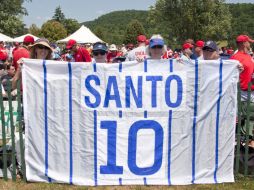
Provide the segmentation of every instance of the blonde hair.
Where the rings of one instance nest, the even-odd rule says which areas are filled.
[[[163,37],[159,34],[153,34],[149,41],[152,39],[160,39],[164,41]],[[149,44],[146,48],[146,52],[145,50],[146,54],[147,55],[151,56],[150,50],[150,48]],[[164,45],[162,51],[162,55],[167,51],[167,47],[168,46]]]

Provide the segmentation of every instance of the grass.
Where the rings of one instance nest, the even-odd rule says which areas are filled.
[[[2,178],[0,181],[0,189],[3,190],[58,190],[155,190],[153,189],[160,190],[201,190],[212,189],[217,190],[215,189],[224,190],[254,190],[254,177],[247,177],[237,176],[236,179],[236,183],[231,183],[207,185],[200,185],[178,186],[169,186],[171,187],[165,186],[121,186],[123,187],[117,186],[101,186],[95,187],[77,186],[73,186],[62,184],[58,184],[36,183],[26,183],[20,180],[17,180],[17,182],[13,182],[10,180],[5,182]]]

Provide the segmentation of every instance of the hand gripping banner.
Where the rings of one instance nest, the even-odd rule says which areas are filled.
[[[25,150],[27,181],[65,183],[81,185],[131,185],[135,184],[144,185],[173,185],[232,182],[234,181],[233,170],[235,126],[236,116],[238,72],[235,61],[216,60],[212,61],[194,61],[187,64],[180,63],[175,60],[147,60],[143,63],[133,62],[128,62],[112,64],[86,63],[73,63],[25,59],[22,72],[23,82],[24,112],[26,132]]]

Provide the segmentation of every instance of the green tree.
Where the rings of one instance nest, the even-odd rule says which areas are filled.
[[[42,25],[41,30],[41,36],[45,37],[46,38],[51,42],[54,42],[63,38],[67,36],[67,32],[63,25],[62,24],[58,22],[53,20],[50,20],[48,21]]]
[[[78,21],[74,19],[65,19],[62,23],[67,31],[67,33],[68,35],[73,33],[78,29],[80,28],[80,25]]]
[[[32,24],[29,28],[28,30],[30,31],[28,32],[36,36],[40,36],[41,30],[42,29],[38,28],[36,24]]]
[[[158,31],[165,31],[167,35],[168,39],[177,41],[178,43],[182,43],[185,39],[189,38],[193,38],[194,40],[201,39],[207,40],[208,39],[219,40],[228,38],[228,33],[231,29],[231,15],[229,11],[228,7],[224,2],[224,0],[158,0],[155,5],[150,9],[149,14],[149,18],[150,22],[156,26]]]
[[[127,25],[126,32],[125,36],[124,41],[125,44],[130,43],[131,43],[135,44],[136,42],[137,36],[140,35],[144,34],[145,32],[144,33],[144,28],[142,24],[137,20],[131,20],[131,22]]]
[[[58,6],[55,10],[55,12],[52,18],[52,20],[59,21],[57,22],[63,23],[65,19],[65,16],[63,12],[62,11],[60,6]]]
[[[32,1],[30,0],[0,0],[0,32],[10,36],[16,36],[21,34],[25,31],[25,26],[21,18],[22,15],[27,15],[27,13],[26,9],[22,6],[25,1]]]
[[[97,26],[94,31],[95,35],[100,38],[100,39],[104,41],[106,35],[105,32],[101,26]]]

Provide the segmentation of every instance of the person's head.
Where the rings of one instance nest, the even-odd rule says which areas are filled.
[[[116,45],[115,44],[111,44],[109,47],[109,51],[112,52],[117,52],[118,51]]]
[[[145,35],[141,35],[137,36],[137,38],[138,46],[144,45],[145,47],[146,43],[146,39],[147,40]]]
[[[127,47],[127,51],[129,51],[133,49],[134,47],[135,46],[131,43],[128,43],[126,47]]]
[[[0,41],[0,47],[3,48],[4,48],[4,42],[2,41]]]
[[[204,60],[215,60],[219,58],[219,49],[216,43],[217,42],[212,41],[208,41],[206,42],[205,43],[203,49],[203,54]]]
[[[6,66],[6,67],[8,75],[13,77],[15,74],[15,67],[13,65],[9,64]]]
[[[35,44],[34,43],[34,37],[29,35],[28,35],[24,37],[23,41],[23,45],[27,46]]]
[[[53,51],[47,39],[38,39],[33,45],[29,47],[30,51],[30,58],[35,59],[44,59],[48,60],[52,59],[52,53]]]
[[[165,53],[167,48],[166,47],[164,41],[164,40],[161,35],[157,34],[158,35],[153,35],[150,39],[149,44],[146,50],[146,54],[150,56],[152,60],[153,59],[161,59],[161,56]]]
[[[252,40],[249,36],[245,35],[240,35],[236,38],[236,42],[237,44],[238,50],[243,51],[246,53],[250,51],[251,47],[250,48],[250,43],[253,43],[254,41],[254,40]]]
[[[105,63],[106,61],[106,55],[108,51],[108,49],[105,43],[99,42],[97,42],[93,44],[93,48],[92,53],[94,58],[97,64],[98,63]]]
[[[189,57],[193,54],[192,50],[194,46],[190,43],[184,43],[182,46],[182,51],[185,56]]]
[[[19,45],[19,42],[14,42],[14,46],[17,47],[19,47],[20,43]]]
[[[203,54],[202,48],[204,47],[204,42],[205,41],[199,40],[195,43],[195,49],[194,50],[197,55],[200,56]]]
[[[70,50],[75,53],[76,52],[77,52],[79,46],[78,45],[76,40],[71,39],[67,42],[66,47],[67,48],[65,49]]]

